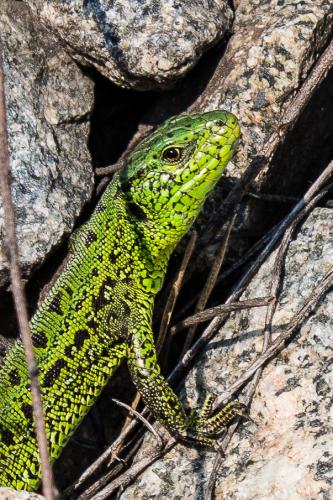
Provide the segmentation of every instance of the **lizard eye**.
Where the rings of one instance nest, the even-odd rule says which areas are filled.
[[[169,162],[174,162],[179,161],[182,155],[182,153],[183,149],[179,147],[173,147],[173,146],[165,149],[162,154],[162,159]]]

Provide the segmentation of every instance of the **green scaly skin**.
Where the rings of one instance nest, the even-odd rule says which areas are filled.
[[[161,374],[157,361],[151,324],[154,298],[162,285],[170,255],[178,242],[191,226],[209,193],[214,187],[226,165],[233,155],[240,134],[237,118],[226,112],[216,111],[198,115],[175,117],[164,123],[149,137],[140,143],[129,157],[123,170],[116,174],[98,204],[90,220],[74,236],[71,247],[72,254],[68,264],[31,320],[32,337],[39,368],[39,373],[51,460],[56,459],[121,362],[126,358],[133,381],[150,411],[172,434],[184,439],[193,439],[201,443],[214,443],[213,437],[237,414],[242,414],[244,407],[236,402],[229,404],[215,415],[211,415],[212,398],[208,397],[201,412],[193,412],[187,417],[179,400]],[[20,489],[35,490],[40,483],[40,465],[33,421],[29,380],[22,345],[18,341],[6,357],[0,376],[0,484]]]

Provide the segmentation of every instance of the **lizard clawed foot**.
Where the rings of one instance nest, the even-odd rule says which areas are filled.
[[[190,416],[188,422],[188,433],[190,437],[205,445],[214,446],[216,441],[215,437],[221,433],[237,416],[242,417],[248,420],[252,421],[248,413],[248,409],[246,405],[238,401],[233,401],[223,406],[223,408],[211,415],[213,406],[216,396],[210,394],[206,397],[201,409],[199,412],[193,411]]]

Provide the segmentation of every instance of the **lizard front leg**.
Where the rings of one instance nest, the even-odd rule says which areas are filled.
[[[143,400],[154,417],[169,430],[171,434],[187,440],[193,440],[205,445],[214,446],[215,438],[237,415],[246,415],[246,407],[237,401],[231,402],[211,416],[213,396],[207,396],[201,410],[192,412],[187,416],[179,399],[161,373],[157,360],[153,334],[150,328],[141,328],[132,335],[132,340],[129,350],[128,365],[134,383],[142,396]]]

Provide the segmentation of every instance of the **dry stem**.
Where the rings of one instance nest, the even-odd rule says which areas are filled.
[[[12,290],[21,338],[24,349],[31,386],[31,392],[33,413],[36,426],[36,433],[40,457],[42,477],[43,494],[47,500],[52,500],[54,497],[54,490],[52,470],[49,459],[48,444],[45,429],[45,423],[38,377],[38,369],[35,356],[30,332],[30,328],[25,295],[20,273],[16,231],[15,215],[14,210],[9,179],[10,172],[5,97],[3,63],[1,46],[0,49],[0,179],[2,199],[4,211],[5,245],[9,263]]]

